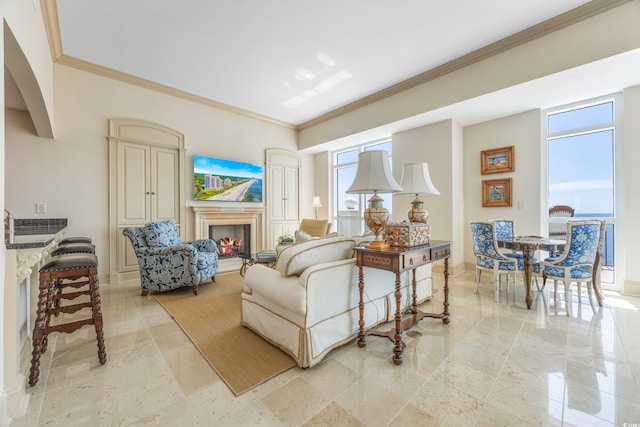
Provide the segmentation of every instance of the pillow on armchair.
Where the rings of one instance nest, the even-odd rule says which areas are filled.
[[[350,258],[355,244],[354,240],[345,236],[339,236],[320,239],[316,239],[286,247],[280,253],[275,269],[285,276],[298,275],[309,267],[320,263],[329,262]]]

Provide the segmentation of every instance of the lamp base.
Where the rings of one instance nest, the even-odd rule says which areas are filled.
[[[366,245],[365,248],[369,249],[378,250],[387,250],[391,248],[391,246],[383,240],[373,240]]]

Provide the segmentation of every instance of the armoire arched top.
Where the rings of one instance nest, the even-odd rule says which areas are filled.
[[[120,118],[109,120],[109,140],[122,141],[159,146],[176,148],[182,151],[185,150],[184,138],[184,134],[168,127],[156,123],[135,119]]]

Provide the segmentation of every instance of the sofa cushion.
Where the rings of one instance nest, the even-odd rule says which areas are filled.
[[[347,259],[351,257],[355,241],[347,236],[338,236],[308,241],[298,244],[292,245],[282,250],[278,258],[276,268],[283,276],[299,275],[306,269],[311,266],[321,263]]]
[[[145,237],[148,247],[164,247],[176,245],[181,243],[176,224],[171,220],[159,222],[147,223],[144,228],[145,232]]]

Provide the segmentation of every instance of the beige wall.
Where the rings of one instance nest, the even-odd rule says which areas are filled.
[[[7,131],[5,173],[9,182],[6,187],[5,205],[19,218],[38,217],[35,213],[35,202],[47,202],[48,213],[42,217],[69,217],[69,235],[88,235],[95,240],[101,268],[105,273],[109,271],[109,188],[107,123],[110,118],[131,118],[155,122],[184,133],[187,151],[185,170],[187,195],[192,193],[193,154],[219,157],[235,160],[264,164],[266,148],[278,148],[296,151],[296,130],[205,106],[64,66],[54,65],[56,127],[56,140],[35,137],[27,113],[8,110],[7,115]],[[309,206],[313,193],[313,156],[302,153],[302,212],[308,216],[314,213]],[[194,234],[193,213],[187,208],[186,236],[191,239]],[[213,205],[217,202],[195,202],[187,196],[187,206],[205,203]],[[235,206],[232,202],[222,206]]]
[[[450,119],[442,122],[397,133],[392,135],[393,148],[393,166],[394,176],[400,184],[402,175],[403,165],[407,163],[426,162],[429,166],[429,172],[433,183],[441,194],[437,196],[424,197],[425,207],[429,212],[429,222],[431,226],[431,237],[435,240],[450,240],[455,242],[460,241],[462,230],[462,188],[461,184],[463,173],[461,158],[462,148],[462,129]],[[407,213],[414,196],[394,195],[393,200],[393,221],[402,221],[407,219]],[[452,258],[450,262],[450,268],[454,273],[464,270],[462,246],[455,245],[452,249]]]

